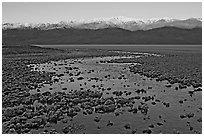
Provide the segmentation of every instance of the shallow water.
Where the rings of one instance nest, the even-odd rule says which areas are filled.
[[[92,114],[84,115],[82,110],[72,119],[67,116],[68,122],[66,123],[59,122],[56,124],[51,124],[52,127],[46,128],[49,130],[53,128],[62,134],[62,128],[68,124],[74,124],[80,128],[72,133],[103,133],[101,134],[110,133],[144,133],[143,131],[148,129],[153,133],[201,133],[202,126],[201,122],[196,121],[202,116],[201,104],[202,102],[202,97],[201,92],[197,92],[190,96],[188,92],[195,89],[192,86],[185,89],[180,89],[176,90],[175,87],[178,87],[178,84],[174,84],[169,87],[165,85],[169,85],[168,81],[159,82],[154,79],[149,78],[135,74],[129,71],[129,65],[139,65],[137,64],[126,64],[102,63],[99,61],[104,61],[112,59],[122,58],[118,56],[116,57],[103,57],[87,58],[63,60],[55,62],[35,65],[31,65],[35,70],[49,72],[56,72],[56,74],[64,74],[59,77],[53,77],[53,79],[59,79],[59,81],[51,84],[44,84],[42,88],[40,88],[40,92],[50,91],[51,92],[57,92],[61,91],[68,92],[76,90],[86,90],[99,91],[103,92],[103,98],[127,98],[140,97],[140,99],[133,99],[134,103],[132,103],[132,107],[137,107],[140,105],[147,107],[149,112],[143,113],[139,111],[137,113],[129,112],[130,106],[118,108],[113,112],[100,114],[93,112]],[[180,118],[180,115],[185,115],[193,112],[194,116],[190,118]],[[121,91],[123,92],[122,96],[117,96],[112,93],[115,91]],[[32,133],[43,133],[43,128],[38,130],[33,130]],[[94,119],[97,115],[100,117],[100,121],[95,123]],[[137,92],[138,89],[143,89],[147,91],[143,93]],[[145,101],[144,98],[149,96],[153,99]],[[110,120],[114,124],[107,126],[107,125]],[[127,123],[131,127],[124,127]],[[36,93],[36,90],[32,90],[31,93]],[[118,117],[114,114],[118,112]],[[77,79],[82,76],[84,78]],[[181,99],[184,103],[180,103]],[[153,128],[149,126],[153,124]]]

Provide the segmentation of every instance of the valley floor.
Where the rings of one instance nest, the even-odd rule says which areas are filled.
[[[82,48],[78,49],[74,48],[59,49],[47,48],[42,48],[33,46],[3,47],[3,58],[2,65],[3,69],[2,94],[2,119],[3,133],[98,133],[105,134],[109,133],[114,134],[118,133],[122,134],[135,133],[163,133],[167,134],[178,133],[190,134],[191,133],[202,133],[202,84],[201,80],[202,70],[202,53],[182,50],[176,52],[171,50],[144,50],[144,48],[138,48],[137,53],[125,51],[127,52],[95,48]],[[149,52],[144,54],[143,52]]]

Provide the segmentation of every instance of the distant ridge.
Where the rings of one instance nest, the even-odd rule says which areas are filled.
[[[176,19],[165,18],[153,19],[145,20],[132,18],[122,17],[124,16],[120,16],[118,17],[104,18],[100,18],[89,20],[76,20],[62,21],[58,23],[37,23],[39,24],[31,23],[4,23],[2,26],[3,30],[12,29],[38,29],[42,30],[59,29],[72,29],[70,28],[77,29],[92,29],[94,30],[108,28],[119,28],[128,30],[132,31],[143,30],[147,30],[164,27],[175,27],[179,28],[190,29],[198,27],[202,27],[202,19],[200,18],[191,18],[182,20]]]
[[[4,29],[2,32],[2,40],[4,45],[8,45],[31,44],[45,44],[43,45],[50,44],[175,44],[173,45],[180,44],[202,44],[202,27],[189,28],[187,29],[175,27],[162,27],[146,30],[128,31],[130,30],[120,28],[110,27],[112,28],[96,29],[97,30],[89,29],[63,28],[63,29],[59,28],[44,30],[35,28],[29,29]]]

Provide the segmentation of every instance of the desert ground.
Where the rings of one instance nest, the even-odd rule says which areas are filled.
[[[177,133],[186,134],[202,133],[202,53],[201,46],[152,46],[134,47],[122,46],[118,47],[114,46],[101,46],[93,47],[84,46],[78,47],[76,46],[52,47],[47,48],[35,46],[21,45],[23,46],[3,46],[2,49],[2,109],[2,119],[3,133],[23,133],[40,134],[44,133],[49,134],[61,133],[88,134],[157,134],[161,133],[166,134],[173,134]]]

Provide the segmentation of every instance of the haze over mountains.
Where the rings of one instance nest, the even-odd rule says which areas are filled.
[[[145,21],[137,19],[122,17],[113,17],[111,18],[102,18],[90,20],[74,20],[61,22],[53,24],[47,23],[31,24],[27,24],[15,23],[17,24],[7,23],[3,24],[3,35],[3,44],[7,45],[12,44],[202,44],[202,18],[192,18],[183,20],[162,18],[164,19],[150,19]]]
[[[191,18],[183,20],[175,19],[162,18],[160,19],[150,19],[145,21],[143,20],[132,18],[128,18],[121,16],[117,17],[105,18],[101,18],[90,20],[78,20],[62,21],[58,23],[53,24],[49,23],[41,23],[35,24],[29,23],[31,24],[15,23],[7,23],[3,24],[2,28],[5,30],[6,29],[34,29],[34,28],[43,30],[56,29],[67,29],[71,28],[78,29],[92,29],[97,30],[95,29],[114,28],[119,28],[132,31],[141,30],[148,30],[156,28],[165,27],[175,27],[179,28],[190,29],[198,27],[202,27],[202,22],[201,18]]]

